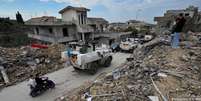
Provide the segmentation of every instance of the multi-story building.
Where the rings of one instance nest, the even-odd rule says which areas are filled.
[[[77,7],[67,6],[67,7],[59,11],[59,12],[61,15],[61,19],[57,19],[56,17],[50,16],[46,16],[34,18],[29,19],[25,24],[29,26],[33,30],[27,35],[31,38],[51,43],[64,43],[72,41],[80,40],[87,41],[93,39],[94,33],[95,32],[98,30],[103,31],[103,27],[104,29],[105,25],[107,23],[106,19],[104,22],[97,21],[97,17],[96,19],[95,17],[92,23],[92,18],[87,18],[87,12],[91,10],[88,9],[83,7]]]

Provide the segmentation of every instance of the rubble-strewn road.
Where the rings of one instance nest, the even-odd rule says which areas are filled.
[[[52,90],[50,90],[39,96],[35,98],[31,98],[29,95],[29,89],[26,81],[10,87],[4,88],[4,89],[0,91],[0,100],[3,101],[54,101],[55,98],[62,95],[65,92],[69,90],[71,90],[78,87],[88,80],[93,80],[101,73],[110,71],[114,69],[118,66],[126,61],[126,58],[130,56],[130,54],[121,53],[117,53],[115,54],[114,54],[112,63],[111,67],[107,68],[100,68],[97,74],[92,76],[93,75],[88,75],[90,74],[80,72],[80,73],[75,72],[73,68],[69,67],[62,69],[53,73],[47,75],[51,80],[55,81],[56,85],[56,88]]]

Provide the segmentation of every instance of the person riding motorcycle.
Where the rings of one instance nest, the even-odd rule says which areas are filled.
[[[42,89],[43,85],[45,84],[43,79],[38,75],[40,74],[36,74],[35,78],[36,86],[38,89]]]
[[[55,88],[55,83],[51,80],[48,79],[48,77],[40,77],[38,73],[37,75],[36,73],[35,78],[30,78],[29,83],[30,83],[31,93],[30,91],[30,96],[35,97],[41,94],[46,91],[46,90]]]
[[[31,90],[35,88],[36,86],[36,82],[33,75],[30,75],[30,78],[28,82],[28,87],[29,85]]]

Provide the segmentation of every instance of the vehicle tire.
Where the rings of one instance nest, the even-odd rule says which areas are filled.
[[[120,49],[121,53],[126,53],[124,52],[126,51],[121,49],[121,51]]]
[[[39,95],[37,92],[31,91],[30,95],[31,97],[35,97]]]
[[[48,87],[52,89],[55,88],[55,83],[53,81],[49,80],[48,81]]]
[[[98,64],[97,62],[93,62],[89,64],[90,67],[91,68],[87,71],[92,75],[96,74],[98,69],[97,70]]]
[[[133,53],[134,49],[130,49],[129,52],[129,53]]]
[[[79,71],[82,70],[76,67],[73,67],[75,71]]]
[[[110,66],[112,61],[112,57],[110,56],[105,60],[104,67],[109,67]]]

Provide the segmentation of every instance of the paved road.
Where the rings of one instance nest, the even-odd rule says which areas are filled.
[[[28,95],[30,90],[29,91],[29,87],[27,85],[27,81],[25,81],[16,85],[5,88],[4,89],[0,91],[0,101],[54,101],[55,98],[60,96],[65,92],[73,89],[78,87],[84,83],[86,81],[90,80],[94,80],[100,73],[112,71],[114,69],[118,66],[126,61],[126,58],[130,56],[130,54],[120,53],[115,53],[114,56],[111,67],[105,68],[100,68],[97,74],[95,75],[90,75],[86,73],[80,72],[82,73],[75,72],[73,68],[71,66],[46,75],[47,76],[56,83],[56,88],[52,90],[49,90],[40,96],[36,97],[37,98],[32,98]]]

